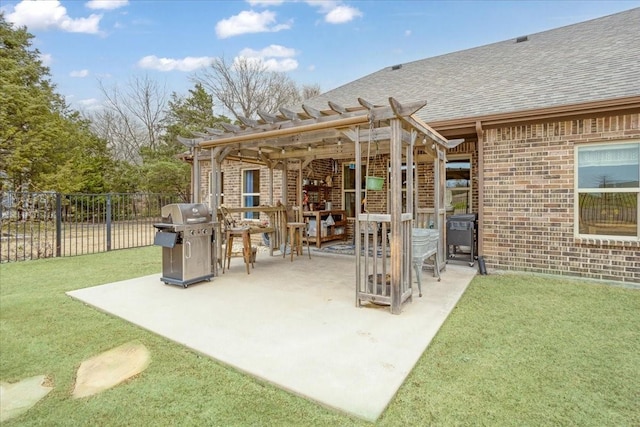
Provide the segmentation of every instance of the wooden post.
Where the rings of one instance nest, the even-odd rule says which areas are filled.
[[[296,182],[296,205],[300,207],[301,210],[302,208],[302,176],[303,172],[302,165],[302,161],[299,161],[298,166],[298,172]]]
[[[413,149],[415,145],[415,141],[417,137],[417,133],[415,129],[412,129],[410,143],[406,149],[407,177],[407,186],[406,190],[407,194],[407,203],[406,212],[415,213],[414,202],[414,189],[416,188],[414,178],[415,171],[413,163]]]
[[[200,166],[198,156],[199,158],[200,149],[196,146],[193,151],[193,170],[192,203],[201,203],[200,187],[201,189],[200,180]]]
[[[436,157],[434,161],[434,226],[439,232],[438,256],[440,265],[444,266],[446,259],[446,209],[444,201],[444,197],[446,182],[446,155],[443,148],[437,146],[436,151]]]
[[[355,206],[354,210],[355,224],[354,236],[355,244],[356,274],[356,306],[360,306],[360,300],[358,296],[361,284],[361,249],[360,226],[360,222],[358,218],[361,211],[362,191],[361,162],[362,164],[360,141],[360,126],[355,126],[355,139],[354,143],[355,149],[355,163],[357,172],[355,175]]]
[[[288,161],[287,159],[283,159],[282,176],[282,204],[286,206],[288,202],[288,190],[287,186],[288,176]]]
[[[401,314],[401,301],[402,255],[402,246],[403,244],[402,233],[402,134],[401,123],[399,119],[390,119],[390,157],[391,169],[390,190],[391,194],[390,201],[391,235],[392,235],[391,252],[391,314]]]
[[[274,172],[273,165],[269,164],[269,194],[269,204],[274,207]]]

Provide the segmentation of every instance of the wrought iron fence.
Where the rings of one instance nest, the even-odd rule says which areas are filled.
[[[95,253],[127,248],[146,246],[153,244],[155,232],[152,224],[161,220],[161,207],[167,204],[180,202],[179,197],[174,195],[141,193],[81,194],[65,194],[49,192],[0,192],[0,262],[7,262]]]

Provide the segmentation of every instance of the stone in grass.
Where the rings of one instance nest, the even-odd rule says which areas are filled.
[[[145,370],[149,363],[150,359],[150,354],[148,350],[144,345],[134,342],[130,342],[117,347],[82,362],[77,372],[75,388],[72,394],[73,398],[78,398],[90,396],[110,388]]]
[[[22,414],[31,408],[40,400],[46,396],[53,388],[42,384],[47,380],[45,374],[24,379],[16,383],[10,383],[0,382],[0,423],[4,422],[10,419]]]

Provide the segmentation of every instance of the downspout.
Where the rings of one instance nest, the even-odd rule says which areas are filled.
[[[484,245],[483,240],[483,221],[484,191],[484,157],[483,153],[484,145],[484,132],[481,121],[477,121],[476,124],[477,143],[478,163],[478,219],[477,241],[478,249],[477,253],[479,258],[484,253],[483,248]]]
[[[200,190],[200,171],[199,158],[198,160],[200,149],[196,146],[193,150],[193,184],[192,188],[193,190],[192,199],[192,203],[201,203]]]

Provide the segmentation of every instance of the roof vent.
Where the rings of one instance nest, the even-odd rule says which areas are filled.
[[[395,65],[391,67],[391,70],[397,70],[402,68],[402,65],[400,64],[396,65]]]
[[[516,43],[520,43],[523,42],[528,41],[528,36],[521,36],[516,39]]]

